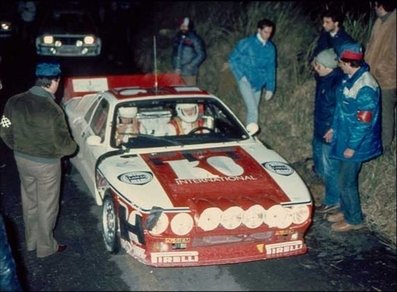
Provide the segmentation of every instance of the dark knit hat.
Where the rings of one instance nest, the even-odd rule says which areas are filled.
[[[320,64],[328,68],[334,69],[335,68],[338,66],[337,56],[335,52],[332,48],[321,51],[315,58],[315,61]]]

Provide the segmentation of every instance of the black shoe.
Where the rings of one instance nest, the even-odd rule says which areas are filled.
[[[321,204],[320,206],[316,207],[316,212],[321,213],[319,214],[326,213],[332,213],[340,208],[339,204],[335,204],[329,205]]]
[[[60,253],[66,250],[67,246],[67,245],[58,244],[57,254],[58,253]]]

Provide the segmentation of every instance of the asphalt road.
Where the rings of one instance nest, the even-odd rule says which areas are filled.
[[[0,212],[4,215],[9,238],[22,285],[28,291],[174,291],[182,290],[221,291],[351,291],[396,291],[396,251],[367,229],[346,233],[335,233],[330,230],[330,224],[319,215],[315,214],[313,223],[306,237],[306,242],[309,248],[308,253],[300,256],[238,264],[189,268],[156,268],[144,265],[125,253],[111,255],[106,251],[101,234],[101,208],[95,204],[79,174],[73,169],[64,179],[60,214],[55,233],[57,240],[68,245],[66,252],[41,259],[37,258],[33,252],[27,252],[25,247],[18,175],[11,152],[1,144],[1,159],[6,161],[7,166],[0,169]],[[33,66],[36,60],[16,53],[3,57],[3,82],[5,87],[1,93],[3,102],[11,94],[25,90],[32,85]],[[115,68],[108,68],[106,60],[95,60],[79,66],[68,60],[63,65],[64,71],[82,74],[96,72],[95,65],[114,73]],[[322,187],[310,174],[308,166],[303,162],[295,165],[296,170],[302,174],[312,191]]]

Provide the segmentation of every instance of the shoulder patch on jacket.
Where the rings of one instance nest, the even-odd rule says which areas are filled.
[[[3,115],[0,122],[0,126],[4,128],[8,128],[10,127],[12,123],[11,123],[10,119],[9,119],[4,115]]]
[[[370,111],[358,111],[357,114],[357,119],[362,122],[369,123],[372,119],[372,112]]]

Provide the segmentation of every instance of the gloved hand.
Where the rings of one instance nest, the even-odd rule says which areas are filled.
[[[273,92],[269,91],[266,91],[265,96],[264,97],[266,101],[269,101],[273,96]]]

